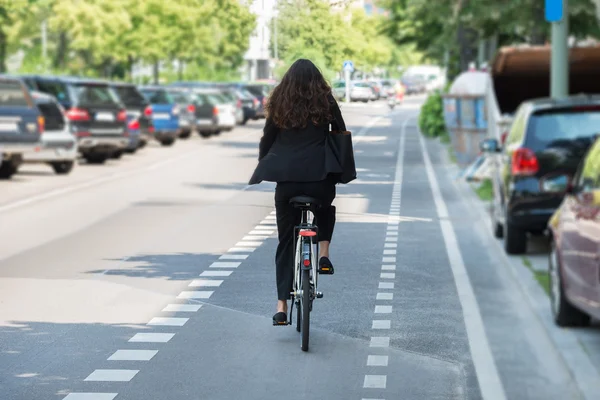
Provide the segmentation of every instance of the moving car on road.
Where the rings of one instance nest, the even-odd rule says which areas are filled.
[[[502,149],[496,139],[487,139],[482,144],[482,150],[492,155],[492,180],[494,196],[492,210],[492,220],[495,236],[505,238],[505,251],[510,254],[522,254],[527,250],[527,233],[541,234],[545,231],[550,218],[562,201],[564,193],[553,190],[548,184],[550,177],[559,174],[573,176],[582,158],[600,130],[600,96],[573,96],[561,100],[541,99],[524,102],[518,109],[505,143]]]
[[[556,175],[548,177],[546,186],[550,189],[566,194],[561,206],[551,219],[549,225],[552,235],[551,253],[548,260],[551,291],[551,304],[555,322],[560,326],[584,326],[590,323],[590,316],[600,320],[600,139],[597,139],[580,166],[579,170],[574,179],[560,172]]]
[[[75,163],[77,156],[77,140],[70,130],[69,124],[62,107],[53,96],[39,92],[31,92],[32,97],[36,105],[40,111],[44,119],[44,131],[41,137],[41,146],[33,152],[24,153],[23,161],[27,163],[44,163],[50,165],[57,174],[67,174],[71,172]]]
[[[135,85],[126,83],[115,82],[110,84],[111,88],[116,92],[121,102],[125,105],[127,114],[127,122],[130,139],[129,145],[124,150],[130,153],[134,153],[137,149],[145,146],[149,140],[154,130],[152,119],[152,110],[149,103],[139,91]]]
[[[25,84],[19,79],[4,76],[0,76],[0,179],[9,179],[18,169],[23,160],[24,155],[35,150],[40,145],[40,137],[44,130],[45,121],[43,116],[35,104]]]
[[[154,128],[154,138],[164,146],[171,146],[179,135],[180,125],[179,119],[181,111],[181,107],[177,104],[175,99],[171,93],[166,88],[157,86],[140,87],[140,91],[149,102],[152,110],[152,117]]]

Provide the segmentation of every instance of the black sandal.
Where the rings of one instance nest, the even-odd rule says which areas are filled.
[[[273,326],[284,326],[288,325],[287,316],[287,314],[283,312],[277,312],[273,317]]]
[[[318,272],[319,274],[328,275],[333,275],[334,273],[334,268],[330,260],[326,257],[321,257],[319,261],[319,267]]]

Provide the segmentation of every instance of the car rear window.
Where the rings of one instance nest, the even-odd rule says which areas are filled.
[[[169,93],[175,103],[184,104],[182,103],[187,103],[190,101],[188,97],[184,92],[178,91],[170,91]]]
[[[368,88],[370,87],[369,84],[365,83],[363,83],[357,82],[359,83],[354,83],[355,88],[356,87],[363,88]]]
[[[525,145],[533,150],[543,149],[552,146],[553,142],[564,140],[590,140],[600,133],[600,108],[592,110],[562,109],[554,110],[532,115],[529,122],[525,141]]]
[[[255,96],[265,96],[265,92],[263,87],[261,86],[248,86],[245,88]]]
[[[220,93],[220,96],[226,100],[230,102],[236,100],[235,95],[231,92],[228,91]]]
[[[53,95],[59,102],[66,102],[70,101],[70,97],[68,93],[68,90],[65,84],[59,81],[41,79],[37,81],[37,85],[40,91],[49,94]]]
[[[19,82],[13,81],[0,81],[0,107],[30,107],[28,100],[22,86]]]
[[[73,87],[73,97],[79,105],[96,106],[113,106],[119,104],[119,100],[108,86],[91,84],[75,84]]]
[[[147,102],[143,96],[135,87],[127,86],[117,86],[114,88],[121,100],[126,106],[139,107],[144,106]]]
[[[212,93],[214,94],[208,94],[207,96],[212,104],[214,105],[218,105],[227,103],[227,102],[223,97],[218,94]]]
[[[52,101],[45,101],[36,104],[44,117],[45,121],[45,129],[50,131],[55,130],[62,130],[65,126],[65,122],[61,111],[56,103]]]
[[[176,103],[170,93],[165,90],[155,89],[145,89],[141,91],[146,98],[147,98],[150,103],[155,104],[171,104]]]

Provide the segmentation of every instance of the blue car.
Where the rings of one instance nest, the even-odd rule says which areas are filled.
[[[164,146],[169,146],[174,143],[179,134],[180,128],[180,119],[181,111],[180,107],[168,90],[163,87],[153,86],[140,87],[140,91],[149,102],[152,112],[152,119],[154,127],[154,138],[160,142]]]

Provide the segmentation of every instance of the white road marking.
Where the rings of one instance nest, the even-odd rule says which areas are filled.
[[[203,305],[193,304],[169,304],[161,311],[166,312],[197,312],[202,306]]]
[[[262,225],[270,225],[274,228],[276,228],[276,222],[272,220],[264,220],[259,223]]]
[[[253,252],[257,249],[254,247],[233,247],[228,250],[229,253],[250,252]]]
[[[388,224],[388,226],[394,226],[399,225],[399,221],[389,221]]]
[[[395,263],[396,261],[396,257],[383,257],[382,260],[383,263]]]
[[[138,370],[110,369],[97,369],[88,376],[84,381],[111,382],[128,382],[140,371]]]
[[[379,282],[379,284],[378,288],[381,289],[394,289],[395,284],[393,283],[395,282]]]
[[[256,241],[243,241],[236,243],[235,247],[239,248],[242,247],[253,247],[251,248],[259,247],[264,242]]]
[[[276,215],[276,211],[274,210],[275,211],[271,211],[270,214],[272,215]]]
[[[119,393],[70,393],[62,400],[113,400]]]
[[[388,366],[389,358],[388,356],[376,355],[369,355],[367,361],[367,366]]]
[[[158,352],[158,350],[118,350],[108,358],[108,361],[148,361],[152,359]]]
[[[198,276],[203,277],[226,277],[231,275],[233,271],[218,271],[214,270],[216,271],[205,271],[203,272]]]
[[[372,323],[372,329],[390,329],[391,327],[391,321],[389,320],[373,320]]]
[[[269,230],[273,232],[275,231],[275,226],[269,226],[259,225],[255,227],[254,226],[254,230],[258,230],[260,231],[265,230]]]
[[[175,334],[171,333],[136,333],[128,342],[136,342],[157,343],[165,343],[170,341]]]
[[[271,235],[276,231],[272,230],[265,230],[262,229],[258,230],[253,230],[248,233],[250,235]]]
[[[393,300],[393,293],[389,293],[388,292],[384,293],[377,293],[376,300]]]
[[[375,308],[374,313],[377,314],[388,314],[392,313],[392,306],[376,305]]]
[[[386,255],[396,255],[397,251],[392,249],[386,249],[388,250],[384,250],[383,254]]]
[[[189,319],[189,318],[167,317],[153,317],[147,324],[147,325],[152,326],[183,326]]]
[[[371,337],[370,343],[370,347],[389,347],[390,339],[390,337]]]
[[[265,216],[265,220],[276,220],[276,216],[270,215],[266,217]]]
[[[380,269],[388,271],[392,271],[396,270],[396,266],[394,265],[382,265],[382,268]]]
[[[221,260],[244,260],[248,258],[248,255],[238,254],[225,254],[221,256],[218,258]]]
[[[241,266],[241,262],[214,262],[208,267],[211,268],[237,268],[240,264]]]
[[[211,291],[182,291],[177,297],[177,298],[182,299],[207,299],[211,297],[211,295],[215,292]]]
[[[398,234],[398,231],[389,231],[388,229],[387,236],[398,236],[399,232]]]
[[[396,236],[385,237],[385,242],[396,242],[398,241],[398,237]]]
[[[264,236],[252,235],[248,235],[250,236],[245,236],[241,239],[245,241],[261,240],[265,240],[269,238],[269,236]]]
[[[366,388],[381,389],[385,389],[386,387],[386,379],[387,379],[386,375],[365,375],[363,387]]]
[[[385,243],[384,246],[386,248],[397,248],[397,243]],[[394,240],[393,238],[392,240]]]
[[[383,279],[395,279],[395,273],[381,273],[380,276]]]
[[[489,344],[479,308],[462,256],[450,218],[446,204],[444,200],[430,159],[422,135],[418,135],[425,168],[434,200],[447,254],[457,290],[467,334],[471,354],[483,400],[506,400],[506,396]]]
[[[223,280],[219,280],[199,279],[195,279],[187,286],[192,287],[219,287],[223,282]]]

